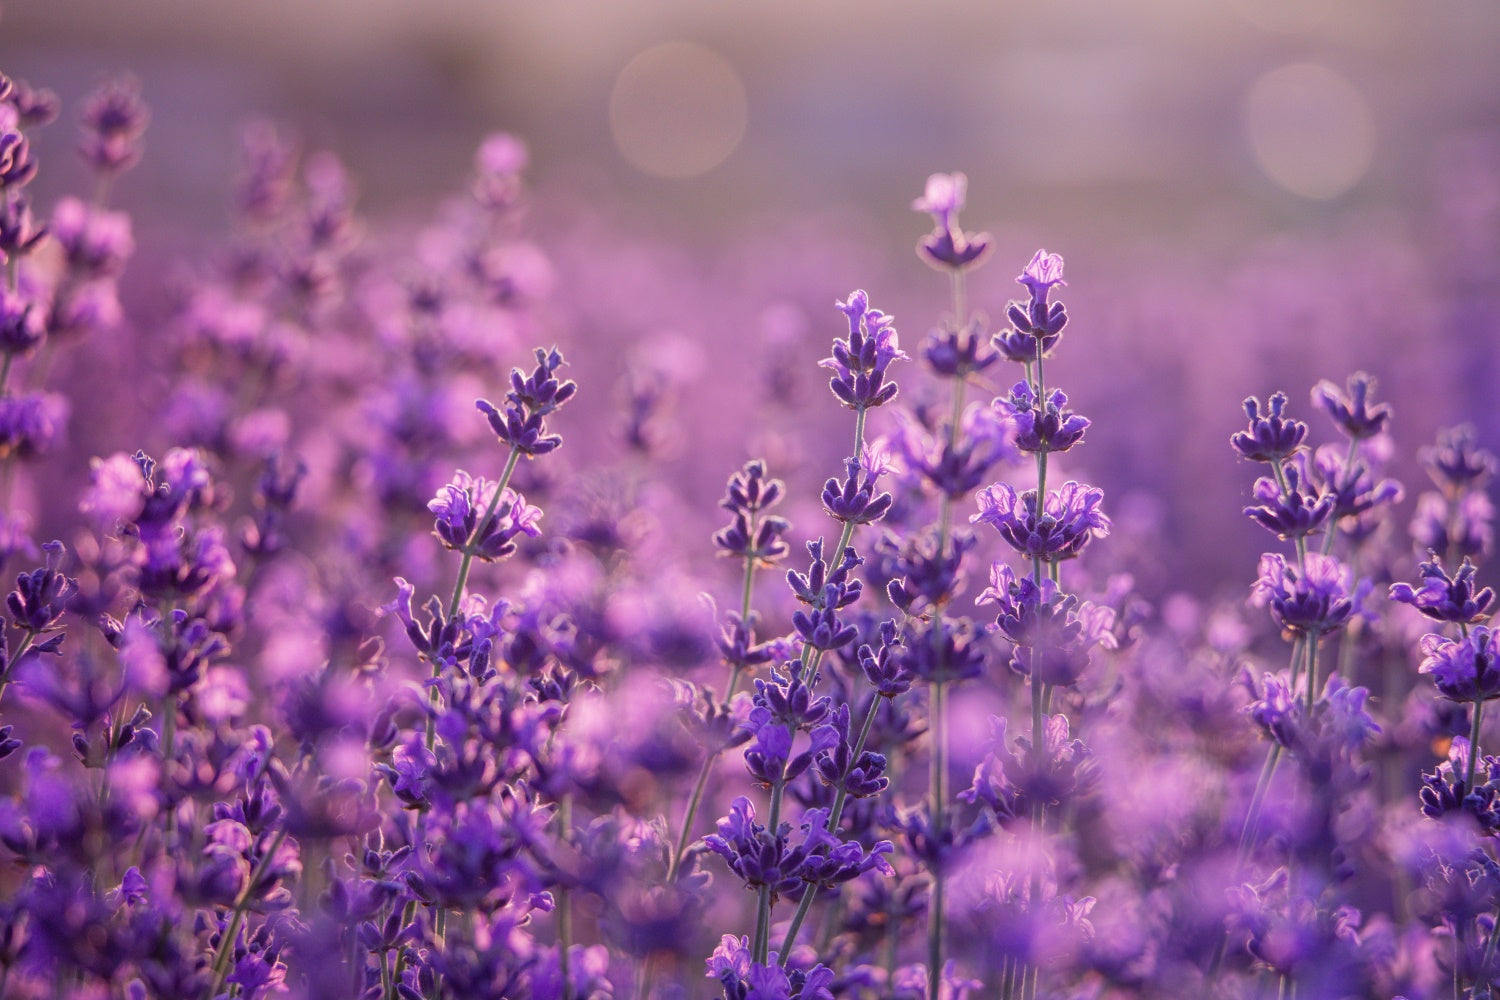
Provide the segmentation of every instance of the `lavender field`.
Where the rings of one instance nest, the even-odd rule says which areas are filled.
[[[1158,179],[1048,186],[1015,167],[947,162],[943,141],[883,144],[858,116],[801,175],[754,145],[759,78],[697,42],[666,41],[618,68],[596,103],[612,144],[591,166],[577,121],[493,121],[478,129],[452,108],[409,128],[427,161],[360,118],[313,125],[277,105],[239,116],[217,152],[188,87],[82,60],[18,8],[0,68],[0,999],[885,1000],[1491,998],[1500,982],[1500,732],[1494,493],[1500,453],[1500,130],[1491,93],[1395,141],[1383,105],[1314,59],[1253,75],[1243,108],[1259,203],[1201,194],[1229,182],[1205,160]],[[691,80],[694,99],[662,114],[659,79]],[[1020,112],[1016,141],[1036,151],[1055,128]],[[1316,129],[1307,158],[1288,119]]]

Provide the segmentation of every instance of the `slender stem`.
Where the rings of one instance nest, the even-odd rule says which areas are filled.
[[[477,536],[498,507],[502,493],[506,489],[518,462],[521,453],[518,447],[512,445],[503,471],[485,511],[466,540],[462,550],[462,556],[454,589],[447,612],[449,618],[455,615],[461,602],[474,556],[473,546]]]
[[[13,365],[15,355],[11,353],[7,352],[2,363],[0,363],[0,398],[8,397],[8,383],[9,375]]]
[[[1290,494],[1290,487],[1280,460],[1270,463],[1278,487],[1284,496]],[[1299,535],[1294,538],[1294,542],[1300,566],[1305,570],[1307,561],[1307,549],[1305,536]]]
[[[754,946],[755,961],[762,964],[767,963],[772,902],[769,886],[763,884],[758,891],[757,922]],[[780,824],[780,814],[785,783],[784,778],[778,777],[773,786],[767,828],[771,837],[777,837]]]
[[[572,995],[570,980],[570,958],[569,953],[572,942],[571,895],[566,885],[558,888],[556,909],[561,987],[561,1000],[570,1000]],[[557,815],[560,836],[565,844],[570,839],[572,823],[572,807],[571,796],[564,794],[561,799]]]
[[[1487,970],[1495,957],[1497,940],[1500,940],[1500,910],[1496,910],[1495,923],[1491,928],[1476,974],[1476,979],[1472,989],[1471,1000],[1478,1000],[1480,984],[1487,982]]]
[[[856,765],[864,749],[882,699],[878,696],[872,699],[864,720],[847,768],[842,776],[832,809],[825,828],[828,833],[833,833],[837,830],[846,801],[847,793],[846,787],[849,773]],[[810,884],[805,888],[783,942],[780,955],[787,956],[819,890],[818,885]]]
[[[709,778],[720,751],[715,751],[705,756],[692,794],[683,817],[679,838],[669,865],[667,880],[668,884],[675,881],[690,842],[695,819]],[[750,627],[749,618],[756,564],[756,556],[745,556],[740,619],[747,631]],[[744,670],[744,665],[736,663],[732,667],[725,694],[726,701],[733,698]],[[752,512],[749,524],[748,537],[755,538],[755,519]]]
[[[20,661],[22,657],[30,648],[38,632],[28,629],[23,635],[14,652],[10,654],[6,672],[0,675],[0,701],[3,701],[4,692],[11,679],[11,671]]]
[[[1473,712],[1465,789],[1465,795],[1472,794],[1474,787],[1477,763],[1479,756],[1479,741],[1483,703],[1483,700],[1473,702]]]
[[[1305,702],[1308,720],[1310,721],[1316,699],[1318,676],[1318,651],[1321,634],[1316,628],[1309,632],[1306,641],[1307,676],[1306,698]]]
[[[1344,464],[1344,472],[1349,478],[1348,485],[1352,486],[1358,477],[1354,474],[1354,466],[1358,452],[1358,438],[1351,438]],[[1325,534],[1321,548],[1321,553],[1326,556],[1330,554],[1338,533],[1336,519],[1330,519]]]
[[[813,650],[810,641],[804,641],[800,656],[803,663],[802,678],[803,684],[811,684],[822,656],[823,650]],[[833,551],[826,553],[822,563],[826,571],[834,566],[836,560],[841,560],[843,552],[850,542],[855,525],[853,521],[845,521],[843,525],[838,543]]]
[[[1454,1000],[1463,1000],[1464,992],[1461,971],[1461,960],[1464,949],[1465,926],[1464,922],[1455,922],[1454,933],[1453,966],[1452,993]]]
[[[230,922],[222,938],[211,967],[213,976],[211,985],[206,995],[216,996],[226,974],[235,939],[241,926],[253,892],[272,864],[276,853],[289,833],[284,825],[273,837],[254,871],[234,903]]]
[[[929,728],[931,743],[929,786],[929,809],[934,838],[941,842],[946,828],[946,810],[945,773],[947,764],[945,746],[946,682],[940,678],[932,682]],[[931,873],[932,881],[928,918],[928,997],[937,997],[940,983],[945,919],[944,907],[945,887],[944,871],[936,865]]]

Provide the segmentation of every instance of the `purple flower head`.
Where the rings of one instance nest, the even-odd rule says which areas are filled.
[[[1455,736],[1450,743],[1447,759],[1432,770],[1421,774],[1423,787],[1418,791],[1421,812],[1430,819],[1442,819],[1453,814],[1466,813],[1476,821],[1482,831],[1492,836],[1500,831],[1500,759],[1484,753],[1475,764],[1473,789],[1468,786],[1469,763],[1472,748],[1466,736]]]
[[[1112,608],[1081,601],[1075,596],[1061,594],[1053,581],[1045,578],[1039,586],[1032,577],[1017,578],[1012,568],[1003,563],[994,563],[991,570],[991,586],[982,593],[977,603],[996,602],[1000,608],[996,621],[999,631],[1014,644],[1011,668],[1022,676],[1035,677],[1045,683],[1062,686],[1074,684],[1089,664],[1094,647],[1115,648],[1117,643],[1113,630],[1115,615]]]
[[[784,496],[785,486],[783,481],[769,477],[765,461],[757,459],[746,463],[742,469],[731,475],[726,487],[726,497],[719,502],[722,508],[733,513],[759,514],[778,504]]]
[[[0,460],[12,455],[24,458],[31,458],[48,453],[61,436],[70,412],[69,402],[64,396],[54,393],[34,392],[0,398]]]
[[[1015,281],[1026,286],[1031,295],[1033,303],[1046,303],[1050,289],[1054,286],[1067,284],[1063,277],[1064,260],[1060,255],[1042,249],[1037,251]]]
[[[0,353],[23,356],[33,352],[46,336],[46,330],[41,313],[30,299],[0,287]]]
[[[970,516],[970,523],[988,523],[994,526],[1005,540],[1023,556],[1051,562],[1076,557],[1091,538],[1107,536],[1111,526],[1110,520],[1099,508],[1104,496],[1101,489],[1070,481],[1055,491],[1049,491],[1042,509],[1038,512],[1036,490],[1029,490],[1019,494],[1006,483],[996,483],[977,493],[979,512]]]
[[[825,510],[837,521],[858,524],[869,524],[880,520],[893,503],[891,493],[876,493],[877,474],[862,469],[862,463],[850,458],[846,463],[847,477],[843,482],[834,477],[827,480],[823,489],[822,498]]]
[[[810,730],[826,716],[831,706],[831,699],[827,696],[815,697],[810,687],[803,683],[800,670],[789,670],[786,675],[772,668],[767,679],[755,679],[754,704],[767,712],[766,720],[790,727],[794,730]]]
[[[880,643],[878,651],[867,643],[860,645],[856,653],[860,668],[877,694],[888,699],[896,697],[908,691],[913,683],[914,677],[900,657],[895,655],[903,643],[894,620],[887,620],[881,624],[879,634]]]
[[[1461,702],[1478,702],[1500,697],[1500,666],[1497,662],[1500,652],[1491,629],[1485,626],[1474,626],[1466,637],[1456,640],[1432,633],[1425,635],[1420,644],[1424,657],[1418,673],[1430,675],[1439,691],[1447,698]]]
[[[58,201],[53,210],[49,230],[61,246],[70,269],[83,281],[119,276],[134,250],[131,219],[127,213],[107,210],[90,205],[75,197],[66,197]]]
[[[961,329],[948,325],[931,331],[923,347],[923,356],[936,374],[948,378],[964,378],[987,369],[1000,360],[1000,355],[990,349],[982,332],[982,321],[976,317]]]
[[[1293,461],[1309,467],[1310,477],[1321,483],[1323,491],[1334,498],[1333,520],[1340,521],[1361,516],[1379,507],[1395,505],[1404,498],[1404,490],[1400,483],[1391,479],[1377,479],[1374,462],[1382,462],[1389,455],[1390,441],[1385,435],[1360,440],[1360,445],[1353,464],[1347,462],[1346,449],[1331,445],[1320,447],[1313,454],[1309,464],[1304,453],[1297,456]]]
[[[1442,554],[1450,560],[1472,559],[1480,560],[1492,550],[1494,539],[1494,506],[1484,492],[1472,490],[1453,498],[1431,491],[1420,494],[1409,528],[1413,540],[1422,548]]]
[[[30,154],[29,143],[25,135],[15,127],[15,116],[13,111],[8,115],[0,113],[0,192],[18,189],[29,182],[37,173],[37,162]],[[0,111],[10,110],[7,105],[0,104]]]
[[[790,968],[782,964],[776,951],[770,952],[768,965],[754,962],[748,938],[724,935],[707,962],[707,977],[720,981],[725,1000],[834,1000],[829,988],[834,983],[834,972],[820,964],[806,970]]]
[[[28,200],[18,189],[0,190],[0,259],[13,259],[28,254],[35,249],[46,232],[45,226],[38,226]]]
[[[1376,384],[1375,378],[1362,371],[1348,377],[1346,392],[1329,380],[1321,380],[1312,391],[1312,402],[1327,413],[1345,436],[1355,440],[1362,440],[1380,433],[1391,416],[1391,407],[1383,403],[1370,406],[1368,399]]]
[[[1244,400],[1244,408],[1249,420],[1248,429],[1231,436],[1231,446],[1243,457],[1253,461],[1277,463],[1291,456],[1298,449],[1308,430],[1307,424],[1283,416],[1287,400],[1285,393],[1277,392],[1269,397],[1264,413],[1259,401],[1253,396]]]
[[[61,541],[54,540],[41,546],[47,554],[45,566],[17,576],[16,589],[7,596],[6,603],[16,625],[36,634],[53,628],[77,590],[77,581],[59,572],[57,568],[67,553]]]
[[[910,615],[921,615],[928,609],[943,606],[963,590],[966,581],[965,558],[979,543],[974,533],[960,529],[951,533],[942,551],[938,550],[939,538],[935,526],[930,530],[912,533],[901,539],[888,532],[875,542],[873,550],[877,564],[871,572],[887,581],[885,589],[888,597],[897,608]]]
[[[529,376],[518,369],[512,369],[505,405],[499,409],[484,399],[476,400],[476,407],[485,414],[492,429],[500,441],[531,457],[547,454],[562,445],[561,435],[548,433],[545,419],[573,397],[577,390],[577,383],[559,379],[555,373],[566,363],[561,353],[555,348],[548,352],[538,347],[535,352],[537,366]]]
[[[496,495],[497,483],[458,470],[450,483],[441,488],[427,508],[436,515],[434,532],[449,549],[472,552],[483,561],[495,561],[513,554],[517,547],[515,540],[520,534],[539,538],[541,531],[538,522],[542,514],[540,509],[526,504],[524,497],[508,487]]]
[[[820,366],[835,371],[829,385],[836,397],[847,407],[862,410],[887,403],[896,396],[898,390],[894,381],[887,381],[887,368],[895,360],[911,360],[899,347],[898,335],[893,325],[893,317],[869,306],[865,291],[856,290],[843,302],[835,303],[848,319],[849,337],[834,339],[833,356],[820,362]]]
[[[1411,605],[1428,618],[1439,621],[1467,624],[1476,624],[1485,620],[1495,599],[1495,592],[1489,586],[1476,590],[1476,566],[1466,557],[1457,573],[1450,577],[1446,572],[1438,555],[1430,552],[1430,559],[1420,564],[1421,583],[1416,587],[1404,582],[1392,584],[1389,594],[1391,600]]]
[[[930,265],[940,269],[960,270],[976,265],[991,249],[991,239],[988,234],[967,233],[960,228],[957,217],[965,202],[967,179],[963,173],[929,175],[923,195],[912,203],[913,210],[930,214],[934,221],[934,230],[919,242],[918,253]]]
[[[1240,679],[1254,700],[1244,709],[1270,739],[1284,747],[1290,748],[1296,743],[1303,718],[1303,704],[1284,674],[1264,674],[1261,684],[1257,687],[1247,667],[1241,674]]]
[[[1499,464],[1492,453],[1479,447],[1475,429],[1469,424],[1438,431],[1436,445],[1419,449],[1419,456],[1435,483],[1449,495],[1456,495],[1481,486],[1491,477]]]
[[[1336,497],[1330,493],[1312,494],[1304,491],[1303,476],[1295,463],[1289,463],[1285,469],[1286,493],[1276,479],[1269,477],[1260,477],[1253,486],[1252,492],[1259,505],[1245,507],[1243,513],[1283,540],[1301,538],[1323,527],[1335,513]]]
[[[1067,451],[1082,439],[1091,421],[1066,408],[1067,396],[1061,389],[1055,389],[1049,393],[1045,405],[1040,406],[1030,383],[1023,380],[1013,385],[1009,398],[996,397],[992,404],[995,411],[1011,420],[1015,427],[1015,444],[1021,451],[1030,453]]]
[[[990,716],[991,737],[986,756],[976,768],[971,786],[959,795],[964,801],[988,805],[1002,822],[1029,816],[1034,806],[1055,807],[1087,793],[1097,781],[1097,768],[1092,753],[1080,739],[1072,738],[1067,717],[1060,714],[1045,719],[1041,754],[1033,753],[1030,738],[1016,738],[1014,749],[1008,743],[1006,718]]]
[[[472,190],[477,201],[486,208],[503,209],[515,204],[521,193],[521,175],[527,167],[529,154],[526,144],[519,138],[509,133],[498,132],[490,135],[483,141],[476,153],[474,162],[475,170]]]
[[[141,139],[149,119],[147,108],[141,99],[139,81],[132,77],[121,77],[104,82],[86,98],[80,112],[80,122],[84,136],[80,151],[88,164],[101,174],[112,175],[128,169],[138,161],[142,151]]]
[[[1268,606],[1274,619],[1284,628],[1294,633],[1329,632],[1343,627],[1353,613],[1355,593],[1350,580],[1350,571],[1334,557],[1308,552],[1305,572],[1276,552],[1263,554],[1259,566],[1259,578],[1253,586],[1251,600],[1256,606]]]
[[[837,566],[824,563],[824,540],[820,538],[807,543],[807,550],[812,560],[806,575],[790,569],[787,573],[787,581],[793,595],[799,602],[818,608],[837,610],[846,607],[858,599],[863,591],[863,583],[851,572],[865,562],[852,547],[846,547]]]
[[[854,753],[855,743],[850,734],[850,706],[846,703],[840,705],[829,723],[822,727],[833,731],[833,744],[819,752],[814,759],[814,770],[824,785],[837,789],[854,798],[867,798],[878,794],[888,786],[889,780],[885,775],[887,760],[884,755],[863,749],[857,758]]]
[[[964,207],[967,187],[967,178],[965,174],[956,172],[952,174],[935,173],[928,177],[923,195],[912,202],[912,210],[931,214],[938,229],[947,229],[952,225],[958,212]]]
[[[12,108],[21,127],[27,128],[49,124],[57,118],[61,102],[55,92],[44,88],[33,88],[24,81],[14,78],[9,78],[10,89],[8,94],[0,99]]]
[[[96,518],[101,529],[112,534],[120,523],[134,521],[143,510],[150,488],[147,478],[138,462],[124,452],[118,452],[105,459],[95,458],[90,462],[92,483],[80,505],[82,510]]]
[[[906,637],[897,655],[903,670],[926,683],[951,682],[973,679],[983,674],[987,661],[988,647],[982,630],[977,628],[970,619],[939,616],[913,629]]]
[[[975,265],[990,251],[992,240],[988,233],[967,233],[959,227],[957,215],[964,205],[967,181],[962,173],[933,174],[928,179],[923,196],[912,203],[913,210],[929,213],[934,219],[934,230],[918,243],[918,255],[934,268],[958,271]]]

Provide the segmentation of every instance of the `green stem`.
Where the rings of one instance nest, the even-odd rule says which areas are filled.
[[[1485,948],[1477,972],[1476,978],[1471,995],[1471,1000],[1478,1000],[1480,984],[1488,982],[1486,970],[1490,967],[1495,955],[1497,940],[1500,940],[1500,909],[1497,909],[1495,917],[1496,922],[1492,927],[1487,939]]]
[[[570,893],[565,885],[558,889],[556,910],[559,954],[559,966],[561,981],[561,1000],[571,1000],[570,969],[570,958],[569,953],[572,942],[571,902]],[[558,813],[559,833],[565,844],[570,837],[572,808],[571,797],[565,794],[560,801]]]
[[[1473,793],[1477,763],[1479,756],[1479,740],[1483,700],[1473,702],[1473,716],[1471,729],[1465,790],[1465,795]]]
[[[1280,491],[1283,496],[1290,494],[1290,488],[1280,461],[1272,461],[1270,464],[1273,471],[1274,477]],[[1305,572],[1307,560],[1306,536],[1299,535],[1294,539],[1294,543],[1299,561],[1299,565]]]
[[[684,815],[678,840],[669,865],[667,883],[672,884],[680,870],[691,836],[694,823],[712,769],[719,755],[719,750],[705,755],[695,786]],[[741,621],[748,632],[756,559],[754,555],[745,557],[745,565],[740,612]],[[734,664],[726,687],[725,700],[729,701],[735,694],[744,669],[744,664]],[[752,513],[749,523],[748,535],[753,539],[755,535],[755,519]]]
[[[1352,485],[1355,479],[1353,472],[1358,450],[1358,439],[1351,438],[1344,465],[1345,474],[1350,477],[1349,484]],[[1332,548],[1337,536],[1337,520],[1330,518],[1321,548],[1321,553],[1326,556],[1331,554]]]
[[[284,825],[273,837],[257,866],[233,905],[230,922],[222,938],[211,967],[212,971],[212,983],[206,995],[211,997],[216,996],[228,970],[229,959],[233,949],[233,943],[243,922],[252,893],[273,862],[275,855],[289,834]]]
[[[1305,702],[1307,718],[1311,719],[1316,697],[1318,677],[1318,651],[1321,634],[1318,630],[1314,629],[1309,632],[1306,640],[1307,678],[1307,684]]]
[[[754,961],[763,964],[767,963],[768,957],[772,902],[769,886],[763,884],[758,891],[757,922],[754,945]],[[780,814],[785,784],[784,779],[779,777],[773,784],[767,829],[771,837],[777,837],[780,824]]]
[[[929,728],[932,746],[929,762],[929,808],[934,837],[941,841],[946,827],[946,742],[945,725],[946,703],[946,681],[939,679],[933,682],[930,708]],[[928,919],[928,997],[937,997],[941,973],[945,917],[944,908],[945,886],[944,872],[938,866],[931,872],[932,882]]]
[[[830,834],[836,831],[840,822],[847,795],[846,786],[849,772],[857,763],[863,752],[882,698],[878,696],[873,699],[864,719],[856,744],[850,759],[849,768],[842,776],[832,809],[825,829]],[[799,931],[819,890],[817,885],[809,884],[804,890],[782,945],[780,953],[783,958],[789,954]]]

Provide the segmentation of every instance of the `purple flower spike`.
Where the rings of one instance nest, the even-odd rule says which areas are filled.
[[[1362,440],[1380,433],[1391,416],[1391,408],[1386,404],[1369,405],[1368,396],[1375,388],[1376,380],[1366,373],[1360,372],[1348,377],[1346,392],[1329,380],[1320,381],[1312,392],[1313,403],[1325,411],[1344,434],[1353,440]]]
[[[1111,522],[1099,508],[1103,500],[1103,490],[1069,480],[1058,491],[1050,491],[1038,512],[1036,490],[1030,490],[1018,495],[1007,483],[996,483],[976,494],[980,512],[970,516],[970,523],[991,523],[1006,541],[1024,557],[1055,561],[1076,557],[1089,540],[1109,534]]]
[[[1250,422],[1247,430],[1231,435],[1231,446],[1243,457],[1253,461],[1275,463],[1290,457],[1299,447],[1307,432],[1307,424],[1282,416],[1288,399],[1284,393],[1277,392],[1270,396],[1263,413],[1259,400],[1251,396],[1244,401],[1244,408]]]
[[[867,293],[856,289],[845,302],[835,303],[849,321],[849,337],[834,340],[832,356],[819,364],[836,372],[829,385],[833,393],[846,406],[860,411],[892,401],[898,390],[896,384],[887,380],[887,368],[895,360],[911,360],[900,348],[893,318],[879,310],[869,307]]]
[[[1389,595],[1391,600],[1410,605],[1432,620],[1474,625],[1485,620],[1495,599],[1495,591],[1489,587],[1476,590],[1475,578],[1476,569],[1471,560],[1465,558],[1458,572],[1451,577],[1446,572],[1435,552],[1430,560],[1420,564],[1421,583],[1418,588],[1404,582],[1391,585]]]
[[[1252,602],[1258,606],[1269,606],[1273,617],[1284,628],[1295,633],[1319,632],[1326,633],[1342,627],[1352,616],[1356,595],[1349,581],[1349,570],[1334,557],[1311,552],[1307,555],[1305,572],[1277,553],[1263,554],[1259,564],[1260,576],[1252,588]]]
[[[1492,631],[1484,626],[1475,626],[1466,638],[1455,640],[1429,633],[1420,642],[1425,658],[1419,668],[1419,673],[1430,675],[1439,691],[1451,700],[1462,702],[1478,702],[1500,697],[1500,651]]]
[[[442,487],[427,508],[436,515],[434,532],[448,548],[461,551],[472,549],[477,557],[485,561],[494,561],[513,554],[517,547],[515,540],[521,534],[536,538],[542,533],[538,523],[542,513],[539,508],[526,504],[524,497],[507,486],[496,498],[497,483],[458,470],[450,483]],[[493,510],[480,525],[479,520],[493,505]]]

